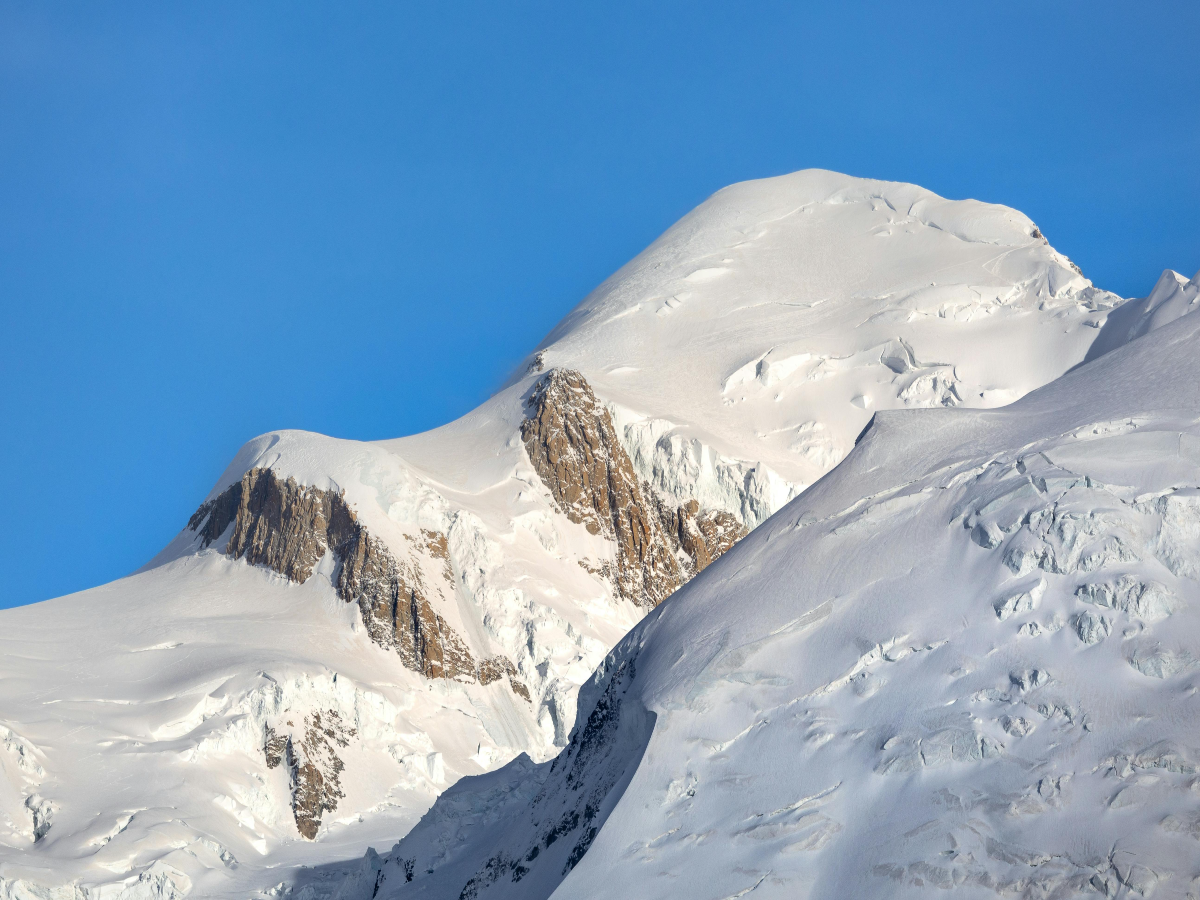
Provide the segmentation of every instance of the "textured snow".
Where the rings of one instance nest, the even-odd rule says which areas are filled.
[[[454,786],[407,837],[377,863],[372,889],[380,897],[781,897],[975,897],[1194,897],[1200,886],[1200,583],[1199,462],[1192,449],[1200,430],[1200,382],[1195,375],[1200,316],[1187,314],[1001,410],[910,410],[880,414],[846,461],[653,612],[618,645],[583,691],[572,742],[553,764],[519,764]],[[499,812],[491,796],[502,784],[507,801]]]
[[[1162,273],[1152,292],[1145,298],[1132,301],[1118,310],[1106,321],[1104,329],[1087,354],[1088,360],[1096,358],[1112,349],[1166,324],[1195,309],[1200,302],[1200,272],[1190,280],[1170,269]]]
[[[268,467],[308,485],[342,491],[363,524],[398,555],[422,529],[446,533],[455,578],[453,607],[438,610],[480,657],[503,653],[515,663],[534,700],[526,705],[501,682],[486,686],[425,680],[367,639],[357,612],[333,595],[330,557],[303,586],[227,558],[186,529],[137,575],[91,591],[0,614],[5,653],[0,665],[0,897],[58,890],[107,897],[237,896],[281,881],[298,866],[361,857],[365,846],[390,847],[457,779],[510,765],[539,766],[559,754],[575,724],[577,693],[642,614],[590,571],[613,557],[613,545],[562,516],[530,464],[518,433],[527,395],[545,369],[563,365],[581,371],[610,409],[639,475],[665,496],[729,510],[753,528],[842,461],[873,415],[923,410],[920,421],[974,421],[964,409],[1004,406],[1095,355],[1099,335],[1113,348],[1184,311],[1195,299],[1195,285],[1171,274],[1131,317],[1116,296],[1096,289],[1015,210],[973,201],[949,201],[914,186],[808,171],[720,190],[594,291],[547,337],[500,392],[468,416],[426,434],[368,444],[290,430],[263,435],[244,445],[208,496],[215,497],[252,467]],[[1028,597],[1000,618],[999,593],[985,602],[992,622],[1057,641],[1079,640],[1066,612],[1043,614],[1033,584],[1067,566],[1098,575],[1133,558],[1129,541],[1096,547],[1084,540],[1120,524],[1085,510],[1022,530],[1013,517],[1030,498],[1016,493],[1009,504],[971,513],[965,535],[977,553],[990,544]],[[289,816],[286,777],[263,762],[263,730],[272,716],[334,710],[360,734],[346,753],[342,800],[313,843],[301,841]],[[1114,418],[1096,438],[1095,479],[1117,483],[1129,456],[1154,452],[1158,468],[1134,502],[1164,524],[1151,541],[1168,574],[1144,581],[1165,589],[1196,573],[1197,496],[1174,490],[1200,446],[1188,432],[1171,458],[1155,442],[1129,449],[1145,430]],[[845,683],[858,698],[882,696],[893,655],[933,652],[911,644],[899,622],[860,651]],[[870,547],[883,523],[907,520],[928,498],[903,492],[864,504],[836,526],[843,541]],[[1064,485],[1089,462],[1082,442],[1046,450],[1045,471],[1020,484]],[[1195,664],[1184,648],[1146,644],[1131,655],[1127,670],[1171,675]],[[913,738],[932,758],[990,752],[984,737],[962,736]],[[1085,605],[1114,624],[1108,647],[1145,594],[1127,602]],[[1164,611],[1183,594],[1144,601]]]
[[[857,435],[877,409],[954,405],[1001,406],[1056,377],[1084,357],[1118,297],[1097,290],[1042,238],[1029,218],[1012,209],[973,201],[949,201],[916,186],[853,178],[812,169],[783,177],[734,185],[715,194],[594,291],[543,342],[536,352],[545,366],[568,365],[585,373],[600,397],[646,416],[661,416],[673,423],[672,432],[696,438],[729,458],[764,464],[794,486],[811,484],[849,451]]]

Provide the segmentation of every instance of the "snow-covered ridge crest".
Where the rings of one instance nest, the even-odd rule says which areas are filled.
[[[809,485],[840,460],[875,410],[942,405],[1003,406],[1081,361],[1120,298],[1094,287],[1069,260],[1055,251],[1027,217],[1006,207],[972,201],[950,201],[918,187],[809,170],[724,188],[684,218],[591,294],[544,339],[533,358],[539,365],[579,368],[608,403],[647,419],[662,419],[728,458],[763,464],[790,485]]]
[[[651,721],[647,731],[599,730],[577,724],[570,746],[552,766],[517,765],[455,786],[412,833],[375,864],[375,897],[539,897],[813,895],[871,897],[1039,895],[1187,897],[1196,887],[1200,722],[1194,712],[1200,657],[1200,386],[1187,367],[1200,345],[1200,316],[1186,315],[1003,410],[912,410],[882,416],[841,466],[773,518],[642,622],[620,643],[580,696],[580,720]],[[585,749],[599,764],[594,779],[575,782],[563,774]],[[502,783],[510,800],[477,821],[479,806]]]
[[[1200,272],[1190,280],[1169,269],[1164,271],[1148,297],[1131,301],[1112,314],[1101,333],[1088,352],[1087,360],[1094,359],[1113,349],[1167,324],[1179,317],[1195,310],[1200,302]]]

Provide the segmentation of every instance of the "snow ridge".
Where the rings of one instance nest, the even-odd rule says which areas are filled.
[[[867,434],[846,461],[644,620],[615,648],[580,698],[580,719],[568,748],[548,768],[519,764],[460,786],[380,862],[377,895],[492,897],[853,896],[857,897],[994,896],[1191,896],[1196,886],[1200,720],[1194,715],[1200,654],[1200,390],[1187,367],[1200,343],[1200,316],[1183,316],[1003,410],[894,412]],[[472,810],[497,783],[510,784],[512,800],[476,831]],[[562,773],[600,746],[622,771],[617,781],[603,765],[577,782]],[[592,720],[617,721],[626,715],[650,730],[591,729]],[[411,881],[390,877],[402,859],[414,862]],[[567,856],[541,856],[560,843],[587,853]]]

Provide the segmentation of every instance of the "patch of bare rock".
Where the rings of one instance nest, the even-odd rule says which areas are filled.
[[[616,591],[622,597],[647,608],[654,607],[744,536],[747,530],[737,518],[726,511],[702,509],[694,499],[677,508],[660,498],[648,484],[640,482],[608,412],[580,372],[556,367],[539,382],[529,397],[529,415],[522,424],[521,434],[529,458],[560,510],[573,522],[583,524],[590,533],[608,538],[616,542],[616,572],[602,568],[612,579]]]
[[[247,471],[241,480],[198,509],[188,526],[201,535],[206,547],[234,526],[225,552],[233,558],[266,567],[297,583],[305,583],[324,554],[331,550],[338,564],[334,587],[342,600],[358,604],[368,633],[376,643],[396,651],[406,667],[430,677],[475,681],[478,677],[476,664],[465,642],[433,608],[427,598],[428,590],[416,568],[395,559],[383,543],[368,533],[340,493],[301,485],[292,478],[283,479],[271,470],[258,468]],[[445,535],[423,531],[426,545],[444,560],[450,573]]]
[[[273,769],[284,763],[289,774],[294,819],[301,835],[310,840],[315,839],[324,813],[336,809],[337,803],[344,795],[340,786],[340,775],[345,766],[337,753],[337,748],[345,748],[357,732],[343,723],[338,712],[333,709],[313,712],[304,717],[299,728],[291,718],[277,726],[282,730],[268,728],[264,745],[264,754],[268,768]]]

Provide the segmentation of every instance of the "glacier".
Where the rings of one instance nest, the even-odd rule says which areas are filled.
[[[796,526],[863,549],[855,556],[817,551],[804,570],[814,586],[841,573],[841,591],[771,627],[801,643],[846,609],[853,584],[882,590],[899,577],[870,554],[888,523],[909,523],[943,487],[897,491],[891,454],[937,454],[910,435],[1000,421],[1022,396],[1102,366],[1189,316],[1196,284],[1169,272],[1145,301],[1127,301],[1094,287],[1021,213],[998,205],[944,199],[918,187],[811,170],[722,189],[582,300],[480,409],[431,433],[367,443],[287,430],[254,438],[237,454],[187,527],[137,574],[80,594],[2,613],[0,896],[164,897],[343,892],[401,871],[409,890],[464,890],[573,890],[615,831],[612,805],[640,784],[640,759],[670,723],[700,715],[728,691],[791,691],[797,676],[740,668],[727,645],[674,707],[627,701],[649,676],[629,644],[694,607],[695,628],[721,632],[719,614],[692,600],[721,582],[754,628],[771,621],[746,591],[768,588],[758,564],[730,571],[799,507],[817,511],[833,479],[875,488]],[[991,627],[1019,629],[1028,640],[1080,641],[1081,625],[1097,651],[1118,645],[1129,620],[1179,622],[1194,566],[1191,495],[1142,491],[1135,514],[1177,524],[1150,537],[1169,574],[1134,572],[1144,554],[1119,510],[1052,508],[1031,525],[1018,522],[1022,504],[1061,488],[1080,470],[1118,485],[1126,457],[1163,451],[1120,414],[1098,425],[1107,444],[1090,460],[1065,445],[987,476],[1007,490],[943,523],[945,533],[1010,573],[1003,590],[982,561],[952,576],[964,592],[998,588],[983,601]],[[571,516],[522,440],[532,397],[553,373],[579,372],[617,439],[600,462],[638,497],[648,534],[663,536],[656,515],[730,517],[751,533],[663,603],[625,596],[614,573],[629,562],[620,536]],[[827,692],[890,705],[890,666],[947,655],[940,640],[882,607],[853,640],[855,657],[826,679]],[[579,855],[567,880],[535,866],[522,883],[489,880],[462,817],[525,841],[509,817],[551,812],[589,824],[565,830],[555,852]],[[887,755],[861,763],[923,773],[925,756],[947,764],[1006,757],[1016,732],[1050,734],[1022,707],[997,731],[954,722],[932,732],[897,733]],[[811,844],[832,847],[851,823],[809,806],[771,813],[745,845],[768,853],[767,834],[812,833]],[[417,669],[378,635],[388,589],[395,628],[411,602],[417,645],[460,646],[470,660],[446,674],[427,648]],[[1190,672],[1190,650],[1142,641],[1124,666],[1141,678]],[[376,606],[353,600],[344,585],[349,531],[372,560]],[[668,825],[652,835],[633,824],[617,829],[678,854],[706,832]],[[682,811],[711,773],[698,763],[663,783]],[[594,767],[599,783],[578,776],[569,790],[604,788],[589,818],[547,773],[559,780]],[[803,743],[838,748],[835,710],[812,713]],[[681,633],[679,677],[713,648],[710,637]],[[1089,575],[1078,609],[1058,609],[1065,570]],[[578,744],[604,696],[613,716],[596,723],[595,757]],[[291,506],[252,494],[251,482],[290,490]],[[297,796],[320,785],[316,819],[298,814]],[[693,743],[738,746],[724,724]],[[924,561],[941,551],[912,532],[907,544]],[[430,867],[425,840],[459,862]],[[1015,676],[1037,691],[1049,664]],[[797,568],[790,555],[774,564],[781,586]],[[1111,526],[1108,544],[1088,541]],[[349,516],[338,529],[320,517]]]
[[[460,781],[392,851],[307,878],[299,896],[322,897],[330,883],[351,897],[926,897],[951,889],[963,897],[1196,897],[1200,886],[1200,386],[1193,369],[1200,340],[1200,315],[1182,315],[1002,409],[881,411],[845,460],[642,621],[615,647],[580,693],[577,723],[568,747],[550,763],[515,762],[500,771]]]

